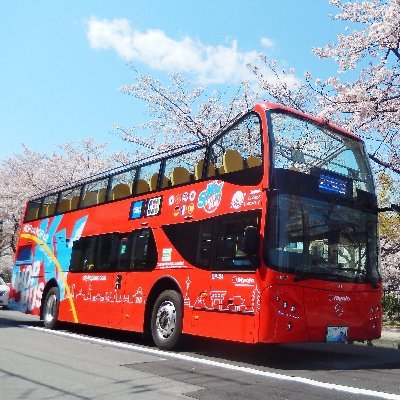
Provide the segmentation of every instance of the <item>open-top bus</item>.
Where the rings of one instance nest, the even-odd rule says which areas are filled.
[[[173,349],[183,333],[250,343],[274,343],[308,341],[337,341],[370,340],[380,337],[382,316],[377,223],[377,206],[373,180],[363,142],[355,136],[326,122],[275,104],[258,102],[253,109],[239,117],[209,142],[186,145],[171,152],[150,157],[141,161],[32,198],[27,204],[19,238],[10,296],[10,308],[41,316],[47,328],[56,328],[58,321],[65,321],[149,333],[159,348]]]

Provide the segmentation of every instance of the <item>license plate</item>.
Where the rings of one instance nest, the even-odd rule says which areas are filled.
[[[329,342],[343,342],[347,341],[348,335],[348,327],[342,326],[328,326],[327,329],[326,341]]]

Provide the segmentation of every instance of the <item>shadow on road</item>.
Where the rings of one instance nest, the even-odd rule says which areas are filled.
[[[189,336],[185,336],[182,345],[176,352],[211,359],[225,360],[231,363],[246,364],[250,366],[294,371],[298,370],[319,371],[330,370],[334,371],[345,370],[386,369],[391,370],[400,368],[400,351],[396,349],[379,347],[372,347],[358,344],[304,343],[271,345],[263,344],[251,345]],[[59,326],[60,330],[92,337],[144,346],[152,346],[151,342],[140,334],[127,331],[122,331],[110,329],[64,323]],[[1,310],[0,315],[0,328],[23,326],[42,326],[42,322],[19,313],[9,312]]]
[[[223,360],[240,364],[286,370],[335,370],[376,369],[400,369],[400,351],[395,349],[376,347],[370,347],[365,345],[355,344],[314,343],[279,344],[271,345],[263,344],[251,345],[197,337],[185,336],[180,347],[176,352],[205,358]],[[67,331],[105,339],[143,346],[153,346],[150,340],[146,339],[140,334],[131,332],[69,324],[65,324],[63,328]]]
[[[14,327],[23,326],[42,326],[43,324],[38,318],[38,317],[26,315],[21,313],[17,312],[4,308],[0,309],[0,328]]]

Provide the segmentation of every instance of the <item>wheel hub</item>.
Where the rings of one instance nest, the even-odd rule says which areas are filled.
[[[170,301],[164,301],[160,306],[157,312],[157,316],[156,321],[157,332],[160,338],[168,339],[173,333],[175,329],[176,323],[176,310],[174,304]]]
[[[55,295],[51,295],[47,300],[44,314],[44,318],[46,322],[51,322],[55,317],[56,310],[57,304],[57,299]]]

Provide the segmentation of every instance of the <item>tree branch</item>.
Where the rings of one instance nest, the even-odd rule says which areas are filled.
[[[376,163],[384,167],[389,169],[394,172],[400,175],[400,169],[398,169],[392,166],[388,163],[381,160],[374,155],[369,153],[368,154],[369,158],[373,160]]]

